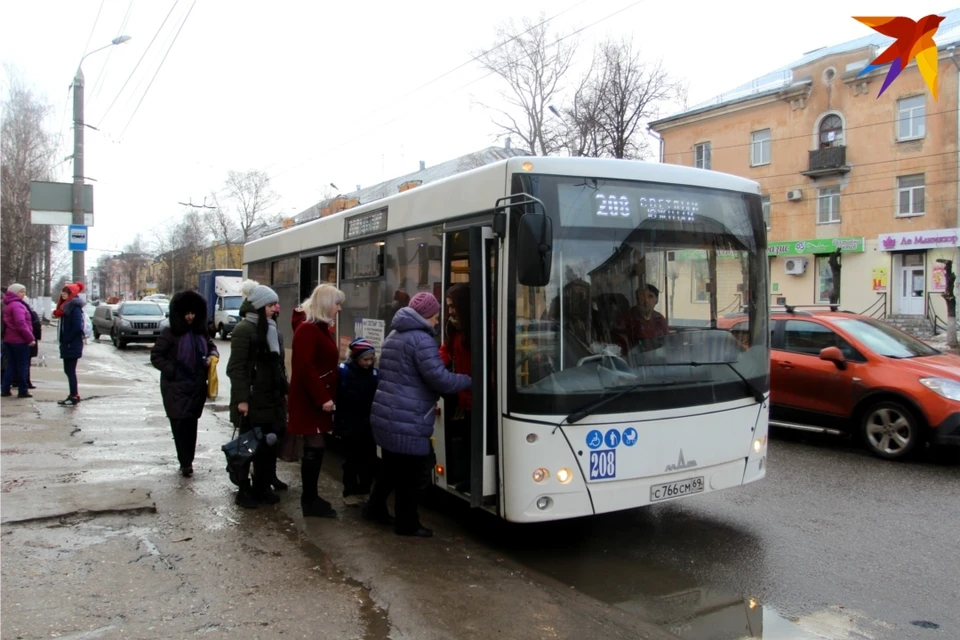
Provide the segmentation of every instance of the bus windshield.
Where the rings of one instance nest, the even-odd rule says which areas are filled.
[[[567,177],[523,175],[514,186],[542,199],[554,224],[551,281],[544,287],[515,286],[516,330],[511,339],[509,372],[511,409],[521,413],[566,414],[621,391],[627,391],[596,410],[596,414],[694,406],[750,397],[768,389],[769,348],[766,240],[759,196],[683,185]]]

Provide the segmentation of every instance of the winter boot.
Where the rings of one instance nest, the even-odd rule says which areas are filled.
[[[258,502],[253,494],[249,478],[247,477],[241,477],[239,480],[239,489],[235,499],[235,504],[241,507],[251,509],[257,508]]]
[[[253,465],[254,469],[252,492],[254,497],[258,502],[268,504],[275,504],[280,502],[280,497],[271,491],[270,484],[271,479],[275,472],[276,460],[275,453],[266,447],[262,452],[258,452],[258,455]]]
[[[301,479],[302,485],[301,508],[304,517],[321,517],[334,518],[338,515],[329,502],[319,497],[318,492],[318,485],[324,452],[324,448],[306,447],[301,465]]]

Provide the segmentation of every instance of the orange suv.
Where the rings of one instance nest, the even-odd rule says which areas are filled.
[[[904,459],[925,441],[945,445],[960,445],[960,356],[942,353],[896,328],[871,317],[842,311],[803,310],[788,306],[785,310],[771,313],[771,426],[835,434],[848,433],[860,436],[873,455],[890,460]],[[719,324],[737,334],[742,316],[726,316]]]

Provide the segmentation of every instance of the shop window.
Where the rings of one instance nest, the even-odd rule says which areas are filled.
[[[830,303],[830,295],[834,287],[834,280],[832,271],[829,264],[829,256],[819,256],[816,258],[817,268],[817,301],[821,303]]]
[[[898,193],[897,216],[909,216],[920,215],[925,212],[925,178],[924,174],[915,174],[917,175],[901,176],[897,178],[898,186]]]

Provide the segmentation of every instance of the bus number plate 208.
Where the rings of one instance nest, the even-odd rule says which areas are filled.
[[[616,450],[597,450],[590,452],[590,480],[598,480],[614,478],[616,475]]]
[[[652,502],[699,493],[704,491],[704,476],[692,478],[653,486],[650,490],[650,502]]]

